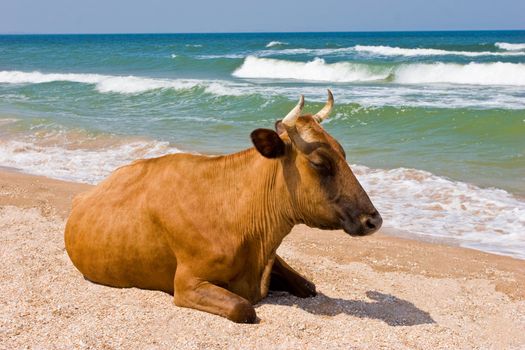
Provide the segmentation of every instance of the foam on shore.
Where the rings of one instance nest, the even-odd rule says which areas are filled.
[[[95,136],[80,132],[59,130],[59,131],[40,131],[34,133],[13,135],[0,139],[0,165],[19,169],[28,173],[64,180],[94,184],[98,183],[118,167],[128,164],[137,159],[150,158],[172,153],[177,153],[181,151],[167,142],[146,139],[132,138],[126,139],[108,135],[101,135]]]
[[[474,185],[441,177],[424,170],[401,168],[387,170],[370,168],[353,164],[352,168],[377,208],[382,214],[385,226],[409,232],[416,235],[430,237],[447,241],[452,240],[462,246],[493,253],[513,256],[525,260],[525,201],[519,199],[504,190],[493,188],[481,188]]]

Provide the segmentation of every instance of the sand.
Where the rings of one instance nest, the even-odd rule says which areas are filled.
[[[174,306],[170,295],[160,292],[106,287],[88,282],[72,265],[64,248],[63,231],[72,196],[90,187],[0,169],[0,349],[35,348],[90,349],[217,349],[221,348],[246,349],[438,349],[442,348],[467,349],[525,349],[525,261],[461,248],[392,237],[386,231],[361,239],[352,238],[339,231],[321,231],[298,225],[286,239],[278,251],[289,263],[314,281],[320,294],[316,298],[302,299],[275,292],[256,306],[259,324],[240,325],[210,314]]]

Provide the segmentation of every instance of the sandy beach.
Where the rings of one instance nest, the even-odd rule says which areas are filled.
[[[413,349],[469,348],[490,349],[519,349],[525,346],[525,261],[461,248],[393,237],[384,231],[362,239],[351,238],[340,231],[322,231],[302,226],[295,227],[278,251],[282,257],[316,283],[319,296],[303,300],[284,293],[273,293],[255,307],[260,323],[253,325],[240,325],[210,314],[174,306],[170,295],[161,292],[111,288],[90,283],[73,267],[64,248],[63,231],[73,195],[88,189],[89,185],[59,181],[2,169],[0,173],[0,250],[3,263],[0,269],[0,349],[36,348],[82,349],[159,348],[196,349],[230,348],[291,349]]]

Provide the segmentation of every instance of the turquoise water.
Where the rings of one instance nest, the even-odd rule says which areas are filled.
[[[356,165],[362,181],[382,206],[392,227],[414,231],[423,235],[455,237],[464,244],[491,251],[525,257],[525,155],[525,31],[495,32],[326,33],[99,35],[32,35],[0,36],[0,165],[13,166],[29,172],[65,179],[95,183],[117,166],[136,158],[180,151],[217,153],[234,152],[250,146],[249,133],[257,127],[272,127],[275,120],[283,117],[302,93],[306,96],[306,112],[314,112],[323,106],[327,87],[334,92],[336,105],[332,118],[324,125],[345,147],[350,162]],[[507,234],[508,241],[493,238],[502,234]],[[454,226],[456,220],[466,227]]]

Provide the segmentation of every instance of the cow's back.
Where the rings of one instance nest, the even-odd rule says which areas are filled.
[[[79,195],[74,199],[72,211],[65,228],[65,243],[66,249],[74,265],[91,281],[117,287],[138,287],[172,292],[176,261],[175,257],[166,242],[161,228],[150,211],[148,199],[158,185],[165,171],[162,158],[138,161],[118,169],[92,190]]]

